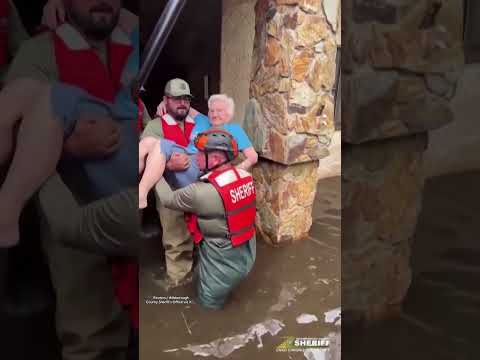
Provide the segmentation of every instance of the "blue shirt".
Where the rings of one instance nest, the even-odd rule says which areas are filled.
[[[248,148],[253,146],[250,140],[245,132],[241,126],[237,124],[227,123],[220,127],[229,132],[234,138],[237,142],[239,151],[242,151]],[[188,153],[197,153],[198,151],[194,145],[193,141],[198,134],[207,130],[211,128],[212,126],[208,117],[202,114],[198,114],[195,118],[195,125],[192,131],[189,145],[187,149]]]
[[[189,152],[187,148],[181,146],[170,140],[162,139],[161,142],[161,152],[165,154],[167,162],[169,161],[173,153],[176,152],[189,155],[190,161],[190,166],[186,170],[182,171],[164,171],[164,177],[167,182],[174,190],[182,188],[187,186],[197,181],[201,174],[201,172],[198,166],[196,155]]]

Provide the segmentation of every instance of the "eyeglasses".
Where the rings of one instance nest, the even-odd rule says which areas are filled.
[[[181,96],[175,97],[171,96],[167,96],[168,99],[179,102],[181,101],[188,102],[188,103],[191,102],[191,97],[189,96]]]

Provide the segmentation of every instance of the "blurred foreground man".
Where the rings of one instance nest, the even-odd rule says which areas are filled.
[[[138,69],[138,51],[131,42],[138,34],[138,28],[129,33],[117,25],[122,4],[122,0],[63,0],[68,21],[53,32],[45,33],[26,42],[19,51],[7,76],[7,82],[20,78],[28,78],[53,83],[58,81],[75,86],[104,101],[108,106],[99,108],[86,101],[73,110],[69,116],[80,118],[64,145],[64,160],[58,170],[79,202],[84,205],[137,185],[137,159],[138,138],[136,126],[137,107],[131,96],[131,83]],[[46,255],[56,296],[56,313],[57,333],[62,345],[63,360],[126,359],[130,329],[128,316],[116,298],[116,294],[124,297],[132,289],[113,286],[111,261],[107,257],[68,247],[50,228],[44,226],[42,232],[43,247]],[[70,102],[59,93],[54,96],[58,105]],[[53,190],[50,201],[63,201]],[[139,309],[134,297],[132,303],[122,303]],[[119,276],[118,270],[114,275]]]

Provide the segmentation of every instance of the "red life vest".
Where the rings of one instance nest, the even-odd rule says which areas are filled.
[[[184,122],[184,129],[183,131],[176,121],[175,121],[171,115],[167,114],[161,117],[161,121],[163,133],[165,139],[170,140],[181,146],[187,147],[190,141],[191,133],[195,125],[194,120],[189,117],[186,118]]]
[[[108,102],[113,103],[117,94],[122,87],[121,80],[127,60],[133,50],[132,44],[124,44],[110,40],[108,44],[108,52],[109,62],[108,67],[103,63],[98,54],[94,51],[77,31],[70,24],[64,24],[58,28],[54,35],[54,42],[56,62],[59,74],[59,80],[66,83],[80,87],[90,94]]]
[[[9,18],[11,9],[10,8],[10,4],[8,0],[0,0],[0,66],[6,65],[8,61],[8,37]]]
[[[132,45],[120,40],[116,41],[114,32],[108,46],[109,58],[109,67],[105,65],[96,53],[72,26],[66,23],[59,27],[53,34],[55,55],[60,81],[76,86],[107,102],[114,103],[117,94],[122,87],[122,79],[124,75],[124,68],[133,49]],[[112,276],[116,295],[119,303],[128,309],[133,326],[138,328],[139,320],[139,299],[138,276],[138,266],[136,259],[124,258],[112,258]]]
[[[241,245],[250,240],[254,236],[255,232],[256,204],[256,194],[252,176],[247,172],[243,170],[239,170],[232,166],[222,170],[213,171],[206,179],[212,184],[221,196],[225,208],[225,212],[230,239],[234,247]]]

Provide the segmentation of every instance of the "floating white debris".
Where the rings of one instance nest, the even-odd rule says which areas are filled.
[[[305,313],[303,314],[302,314],[296,318],[297,323],[302,324],[307,324],[318,321],[318,319],[315,315],[311,314],[307,314]]]
[[[327,349],[308,349],[304,350],[304,355],[307,360],[326,360]]]
[[[341,336],[339,332],[338,332],[328,334],[329,341],[330,339],[330,344],[328,348],[324,348],[306,349],[302,352],[307,360],[341,360]]]
[[[281,321],[274,319],[269,319],[263,322],[253,325],[248,328],[247,332],[230,337],[217,339],[207,344],[197,345],[189,345],[181,349],[189,351],[196,356],[204,356],[202,357],[213,356],[219,358],[224,358],[226,357],[236,350],[244,346],[252,340],[256,339],[258,342],[257,347],[263,347],[262,336],[269,333],[273,336],[279,333],[285,325]],[[170,352],[180,350],[178,349],[168,349],[163,352]]]
[[[334,323],[334,325],[340,325],[341,321],[341,308],[336,308],[334,309],[333,309],[324,313],[325,317],[325,322],[328,323]]]
[[[313,270],[317,269],[317,266],[313,265],[309,265],[311,266],[308,266],[308,269]]]
[[[286,307],[291,305],[295,300],[296,296],[303,293],[307,288],[305,287],[300,287],[300,283],[296,282],[297,283],[290,283],[282,284],[282,288],[279,295],[279,299],[277,303],[271,306],[269,310],[271,312],[277,312],[282,310]]]
[[[328,348],[316,348],[306,349],[302,352],[307,360],[341,360],[341,336],[340,332],[332,332],[328,334],[329,343],[330,343]]]

